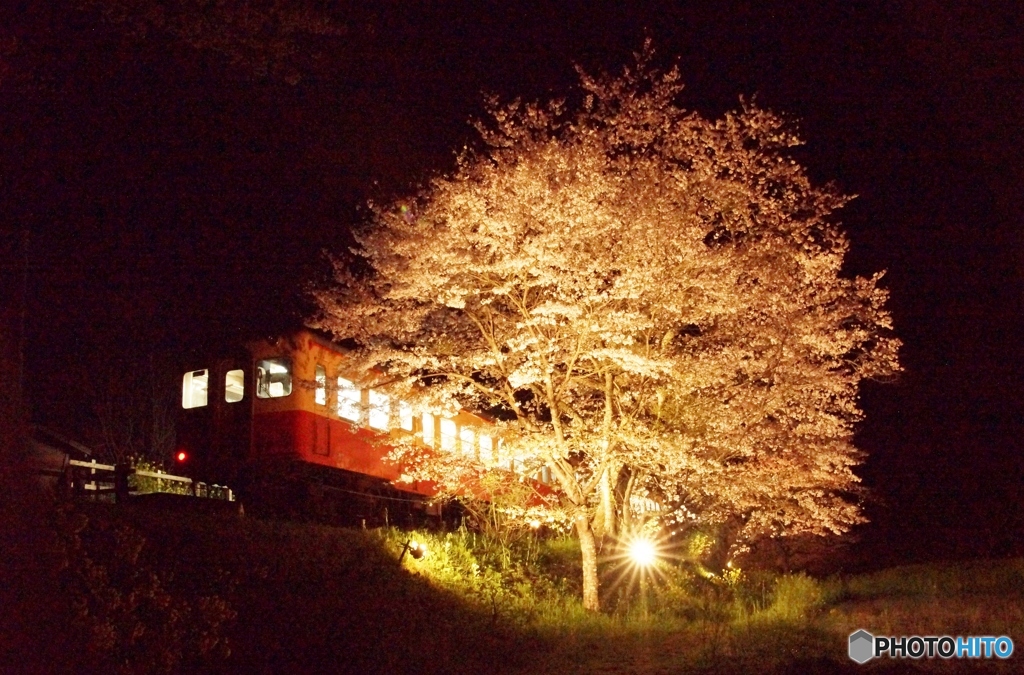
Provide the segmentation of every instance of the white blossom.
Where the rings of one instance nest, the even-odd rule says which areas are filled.
[[[715,122],[679,107],[679,75],[651,71],[644,58],[620,77],[582,77],[587,103],[572,117],[559,104],[494,106],[490,125],[480,125],[485,147],[463,156],[454,174],[433,180],[408,210],[381,206],[357,249],[373,273],[359,280],[343,272],[337,288],[319,295],[323,327],[360,345],[352,357],[392,374],[407,397],[453,408],[503,411],[505,441],[532,464],[550,466],[582,538],[597,508],[599,478],[633,475],[639,489],[691,521],[743,520],[743,538],[803,532],[842,532],[862,519],[854,498],[861,454],[853,445],[854,426],[863,416],[857,404],[858,383],[898,372],[897,349],[879,278],[846,278],[840,274],[848,243],[833,214],[849,199],[830,188],[812,186],[804,171],[784,153],[799,142],[779,117],[749,104]],[[449,460],[421,456],[435,479],[457,479]]]

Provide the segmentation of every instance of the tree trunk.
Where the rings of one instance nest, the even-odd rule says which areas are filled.
[[[619,480],[620,488],[617,490],[620,494],[621,509],[620,530],[626,535],[632,536],[636,525],[631,501],[638,476],[638,471],[634,470],[626,470],[627,476],[625,481]]]
[[[598,582],[596,541],[590,520],[584,513],[576,516],[575,523],[580,543],[582,559],[583,593],[583,604],[585,609],[596,612],[600,610]]]
[[[613,465],[609,465],[602,476],[599,485],[599,493],[600,499],[599,516],[600,526],[596,533],[600,538],[615,537],[618,533],[618,521],[616,503],[613,485],[617,478],[618,471],[613,469]]]

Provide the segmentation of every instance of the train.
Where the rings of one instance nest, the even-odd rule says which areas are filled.
[[[522,471],[520,459],[506,454],[491,421],[468,410],[453,416],[425,413],[414,415],[410,406],[370,387],[360,386],[346,369],[346,349],[315,331],[303,329],[282,336],[255,340],[225,352],[190,356],[180,379],[181,403],[174,460],[176,472],[200,481],[232,486],[247,508],[345,524],[421,524],[426,520],[443,518],[445,507],[433,482],[403,480],[403,467],[387,459],[396,437],[411,434],[435,452],[459,452],[488,467],[511,472]],[[551,476],[546,468],[527,478],[543,493],[551,493]],[[449,504],[449,515],[459,512],[457,506]]]

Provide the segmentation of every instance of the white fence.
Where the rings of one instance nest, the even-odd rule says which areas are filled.
[[[234,501],[236,496],[229,487],[195,481],[187,477],[169,474],[159,471],[138,470],[131,467],[97,463],[95,460],[88,461],[70,460],[68,464],[68,474],[72,493],[80,495],[114,494],[120,499],[133,494],[144,494],[148,492],[173,492],[181,494],[190,494],[196,497]],[[156,479],[157,489],[143,492],[130,490],[129,476]],[[159,490],[161,480],[179,484],[182,489]]]

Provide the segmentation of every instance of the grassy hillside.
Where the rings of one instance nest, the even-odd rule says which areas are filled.
[[[802,575],[779,576],[736,571],[714,576],[694,565],[662,566],[651,582],[645,611],[630,580],[606,576],[608,613],[590,616],[579,607],[576,561],[571,541],[526,539],[501,546],[468,532],[424,533],[349,530],[171,510],[86,505],[10,518],[4,530],[5,608],[2,672],[419,673],[904,672],[909,668],[940,672],[986,669],[1017,673],[1020,654],[1005,662],[881,661],[858,667],[846,658],[846,636],[860,627],[878,634],[1024,635],[1024,561],[1014,560],[897,568],[869,575],[818,580]],[[429,553],[423,560],[397,559],[409,537],[426,541]]]

